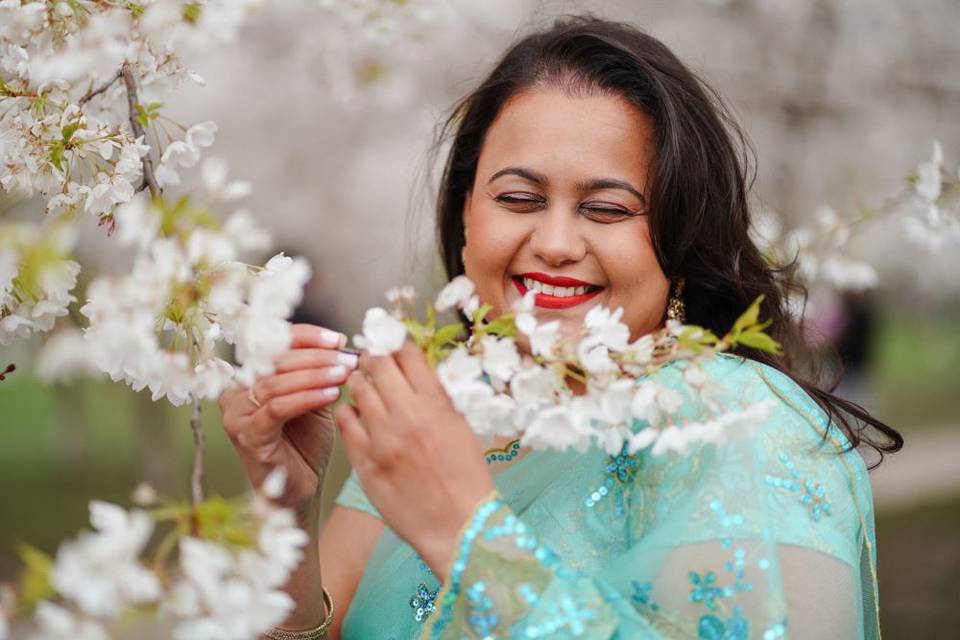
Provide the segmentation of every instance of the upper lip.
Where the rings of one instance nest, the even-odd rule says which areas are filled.
[[[533,279],[552,286],[568,287],[589,286],[595,287],[598,286],[591,283],[579,280],[574,278],[562,276],[553,276],[538,272],[528,272],[520,274],[521,277]]]

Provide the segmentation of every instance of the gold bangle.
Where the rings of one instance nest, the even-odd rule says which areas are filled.
[[[317,627],[311,629],[295,630],[291,630],[273,627],[263,635],[274,640],[325,640],[327,637],[327,632],[333,621],[334,609],[334,603],[332,597],[325,587],[322,587],[324,605],[327,611],[326,619]]]

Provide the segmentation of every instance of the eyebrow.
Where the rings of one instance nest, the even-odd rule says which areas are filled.
[[[580,191],[591,191],[605,189],[619,189],[627,191],[639,199],[642,203],[646,204],[646,197],[628,182],[622,180],[610,178],[596,178],[577,182],[575,186]],[[541,186],[547,186],[549,182],[546,176],[533,170],[522,167],[510,166],[495,172],[488,181],[488,185],[504,175],[515,175],[521,177]]]

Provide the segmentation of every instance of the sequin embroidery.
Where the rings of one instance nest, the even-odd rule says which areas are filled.
[[[425,584],[421,583],[418,587],[415,595],[410,598],[409,603],[410,607],[414,609],[414,616],[417,622],[423,622],[436,608],[435,601],[439,590],[431,591]]]
[[[703,640],[747,640],[749,636],[749,623],[742,615],[742,608],[738,606],[733,609],[733,615],[726,620],[714,615],[704,615],[699,619],[698,630],[698,639]]]
[[[607,476],[602,485],[592,492],[590,496],[585,500],[585,506],[591,508],[609,495],[614,495],[616,514],[622,517],[625,513],[626,495],[634,482],[639,464],[638,454],[628,454],[628,444],[624,443],[619,454],[608,456],[604,469]]]
[[[769,474],[765,474],[765,482],[771,486],[784,489],[794,493],[802,493],[799,498],[800,502],[808,506],[810,517],[815,521],[819,521],[822,515],[832,515],[832,509],[825,496],[825,490],[823,486],[808,478],[804,479],[800,472],[789,458],[786,453],[781,451],[777,456],[789,473],[789,479]]]

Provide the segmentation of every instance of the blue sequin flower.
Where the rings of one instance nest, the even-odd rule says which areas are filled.
[[[416,621],[421,622],[427,617],[436,609],[435,602],[439,590],[435,590],[431,591],[425,584],[421,583],[418,587],[415,595],[411,597],[409,604],[415,611],[415,617]]]
[[[716,615],[707,615],[701,616],[698,626],[698,639],[703,640],[747,640],[749,636],[749,627],[748,622],[742,615],[742,610],[739,606],[734,608],[733,615],[726,621]]]
[[[652,583],[649,582],[641,584],[638,580],[633,580],[632,585],[633,589],[632,600],[638,604],[649,607],[653,611],[659,610],[659,605],[651,598],[650,593],[652,589]]]
[[[715,585],[716,579],[716,575],[713,571],[709,571],[702,576],[696,572],[690,571],[688,575],[692,586],[691,592],[689,598],[690,602],[703,602],[708,609],[712,610],[716,607],[715,599],[724,597],[724,591]]]

